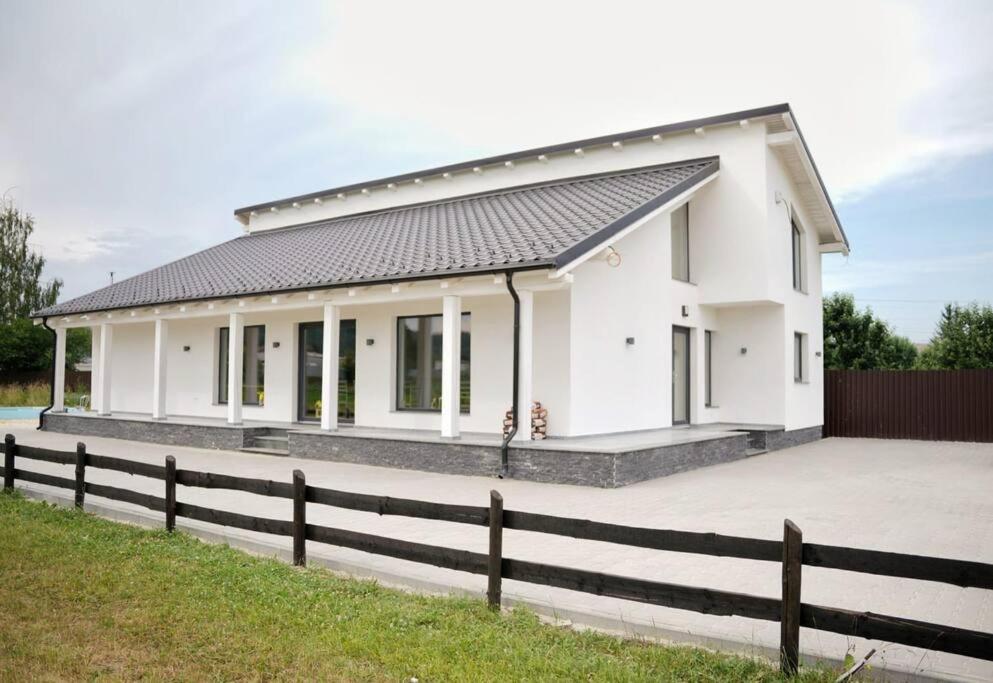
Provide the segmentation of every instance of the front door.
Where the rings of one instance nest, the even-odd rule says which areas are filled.
[[[683,327],[673,326],[672,350],[672,421],[674,425],[688,424],[690,419],[690,329]]]
[[[322,369],[323,349],[323,322],[300,323],[299,340],[298,420],[303,421],[319,421],[321,408]],[[355,387],[355,320],[340,320],[339,337],[338,414],[339,421],[350,422],[354,420]]]

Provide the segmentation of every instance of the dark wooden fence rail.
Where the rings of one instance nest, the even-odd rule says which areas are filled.
[[[804,565],[887,576],[939,582],[962,587],[993,589],[993,564],[806,543],[799,528],[786,519],[783,542],[715,534],[634,527],[504,509],[501,494],[491,491],[489,507],[456,505],[346,492],[307,485],[303,473],[296,470],[290,483],[179,469],[171,455],[162,466],[88,453],[83,443],[73,453],[18,445],[10,434],[4,440],[3,488],[13,489],[15,479],[73,490],[77,507],[82,507],[87,494],[139,505],[165,514],[166,528],[173,531],[176,516],[252,531],[292,537],[294,564],[306,564],[306,540],[487,576],[487,596],[491,607],[500,608],[503,578],[714,615],[734,615],[781,623],[781,668],[791,674],[798,666],[800,627],[908,645],[993,661],[993,634],[890,616],[801,603],[801,573]],[[782,569],[781,599],[621,576],[502,557],[502,536],[505,529],[549,534],[660,550],[781,563]],[[490,533],[488,554],[443,547],[306,523],[308,502],[382,515],[395,515],[487,527]],[[176,501],[176,485],[227,489],[293,500],[293,520],[268,519]],[[87,470],[94,467],[163,481],[164,497],[84,481]],[[76,467],[74,479],[16,468],[16,457]]]
[[[824,436],[984,442],[993,442],[993,369],[969,370],[826,370],[824,374]]]

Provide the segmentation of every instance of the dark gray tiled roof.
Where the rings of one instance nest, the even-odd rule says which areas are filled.
[[[562,266],[716,171],[719,163],[716,157],[675,164],[552,182],[326,220],[316,223],[245,235],[34,314],[38,317],[82,313],[119,308],[313,288],[443,276],[464,273]]]

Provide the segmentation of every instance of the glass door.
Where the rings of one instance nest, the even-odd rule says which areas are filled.
[[[690,332],[688,328],[674,326],[672,344],[672,421],[674,425],[688,424],[690,419]]]
[[[323,356],[323,322],[300,323],[299,330],[299,377],[298,420],[303,421],[319,421],[321,413],[322,366]],[[340,320],[339,336],[338,419],[344,422],[354,421],[355,391],[355,320]]]

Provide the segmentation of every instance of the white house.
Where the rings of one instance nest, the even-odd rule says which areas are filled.
[[[221,447],[261,446],[302,455],[445,471],[498,472],[549,480],[614,485],[734,457],[758,450],[819,438],[822,421],[821,252],[848,252],[847,240],[790,107],[785,104],[480,159],[258,204],[234,211],[245,235],[34,314],[56,333],[56,377],[64,371],[65,329],[85,325],[93,328],[93,413],[65,413],[61,391],[44,420],[45,429]],[[501,452],[506,412],[517,403],[516,436]],[[536,400],[547,413],[535,423],[551,438],[533,443],[531,406]]]

